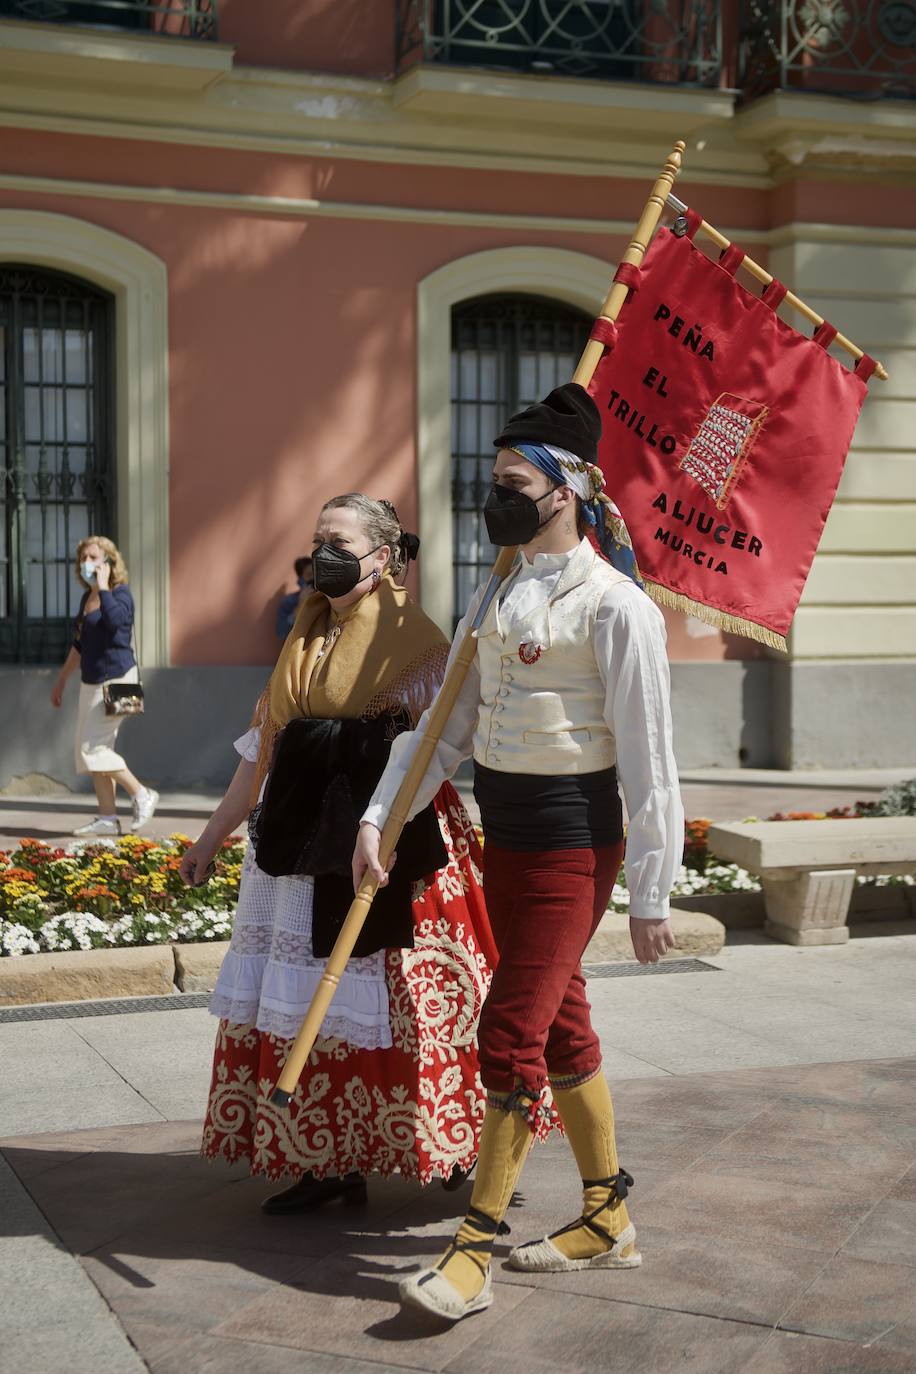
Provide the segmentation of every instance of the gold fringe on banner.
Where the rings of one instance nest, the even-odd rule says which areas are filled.
[[[747,637],[784,653],[788,652],[786,639],[772,630],[747,619],[741,618],[694,600],[661,584],[645,580],[644,585],[646,591],[656,603],[693,616],[722,631]]]

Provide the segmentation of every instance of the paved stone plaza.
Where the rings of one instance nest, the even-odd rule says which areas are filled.
[[[647,1374],[913,1374],[916,1365],[916,940],[909,924],[867,924],[843,947],[799,949],[733,931],[721,955],[648,972],[608,967],[588,985],[617,1109],[622,1162],[637,1178],[632,1210],[645,1260],[640,1270],[614,1274],[520,1276],[503,1267],[510,1244],[561,1225],[578,1209],[575,1168],[562,1138],[537,1147],[530,1158],[495,1265],[496,1300],[490,1311],[448,1330],[399,1314],[396,1279],[443,1249],[470,1194],[373,1178],[368,1209],[333,1207],[308,1217],[266,1218],[258,1207],[272,1185],[197,1157],[215,1027],[204,1007],[72,1016],[48,1007],[39,1019],[0,1022],[0,1369],[7,1374],[381,1374],[382,1370],[451,1371],[455,1374],[591,1374],[592,1370]],[[688,814],[719,816],[836,805],[876,793],[885,778],[843,784],[820,776],[807,788],[690,779],[685,788]],[[61,834],[75,801],[43,807],[4,800],[0,828],[11,830],[15,804],[29,833]],[[172,799],[155,830],[194,829],[205,800]]]
[[[916,939],[869,926],[843,948],[795,949],[746,936],[694,971],[594,978],[590,992],[617,1107],[622,1161],[638,1178],[632,1203],[645,1265],[631,1273],[521,1276],[496,1263],[496,1301],[490,1311],[447,1331],[398,1314],[396,1278],[442,1249],[468,1197],[373,1178],[367,1210],[334,1208],[305,1218],[265,1218],[257,1206],[271,1185],[197,1158],[214,1025],[203,1008],[0,1024],[2,1153],[0,1366],[25,1374],[223,1374],[364,1374],[397,1369],[540,1374],[599,1370],[675,1374],[912,1374],[916,1363]],[[510,1215],[512,1239],[540,1234],[572,1216],[577,1205],[575,1171],[565,1142],[557,1139],[534,1150]]]

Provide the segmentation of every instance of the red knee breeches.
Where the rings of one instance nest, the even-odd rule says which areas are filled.
[[[518,1083],[531,1096],[540,1096],[547,1078],[584,1081],[600,1069],[600,1045],[592,1028],[581,965],[582,955],[608,904],[624,850],[623,843],[602,848],[526,853],[484,845],[484,894],[500,958],[479,1024],[479,1053],[483,1086],[497,1093],[511,1092]]]

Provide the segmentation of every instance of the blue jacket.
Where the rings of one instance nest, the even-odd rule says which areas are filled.
[[[134,618],[134,605],[131,593],[126,585],[119,585],[109,591],[100,591],[100,608],[87,615],[83,611],[90,592],[84,592],[76,620],[73,646],[80,654],[82,683],[97,684],[124,676],[136,663],[131,643]]]

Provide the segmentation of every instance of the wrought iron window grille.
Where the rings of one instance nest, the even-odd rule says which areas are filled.
[[[718,86],[722,67],[722,26],[719,0],[593,0],[411,0],[397,0],[396,60],[398,72],[423,62],[573,77]]]
[[[115,467],[113,455],[113,302],[110,296],[82,280],[24,265],[0,265],[0,663],[45,663],[62,661],[72,638],[72,624],[82,590],[74,575],[73,562],[78,540],[93,533],[115,537]]]
[[[0,17],[66,25],[70,24],[103,29],[139,31],[166,37],[176,37],[215,41],[218,36],[217,0],[0,0]]]
[[[481,513],[492,483],[492,470],[496,452],[491,442],[508,416],[540,399],[554,387],[570,379],[593,322],[586,314],[554,300],[522,295],[492,295],[462,303],[452,310],[451,407],[453,586],[455,624],[466,609],[474,590],[489,572],[498,551],[489,543]]]
[[[739,48],[739,85],[747,101],[776,89],[791,89],[867,99],[890,97],[916,98],[916,0],[742,0]]]

